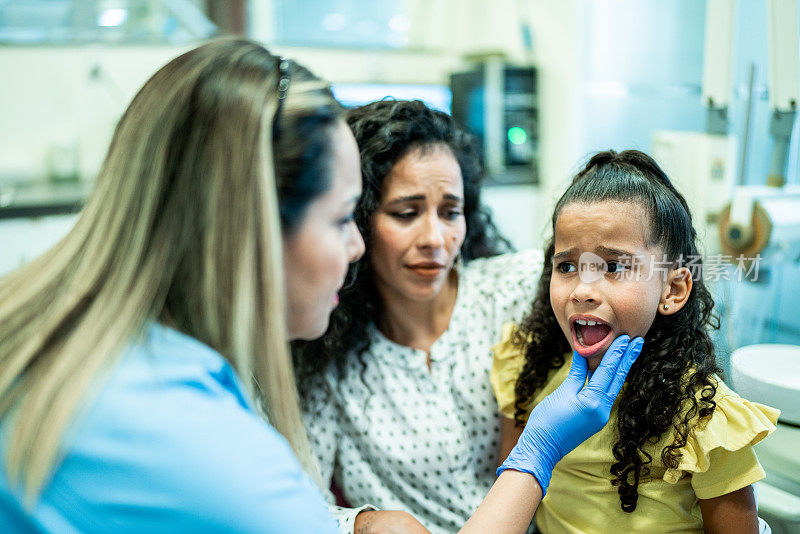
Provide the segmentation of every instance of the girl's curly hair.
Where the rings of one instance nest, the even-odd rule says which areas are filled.
[[[685,446],[692,418],[710,416],[715,408],[716,383],[712,375],[722,373],[716,364],[713,344],[706,330],[719,327],[718,318],[712,314],[713,300],[701,277],[693,275],[693,289],[684,307],[673,315],[658,315],[645,337],[644,349],[629,373],[626,387],[618,398],[617,440],[613,447],[615,462],[611,467],[612,484],[618,487],[622,511],[632,512],[636,509],[639,482],[649,476],[652,458],[645,450],[645,445],[655,443],[672,427],[675,432],[675,440],[661,451],[661,459],[668,468],[677,468],[680,457],[679,449]],[[596,154],[576,176],[555,207],[552,219],[553,233],[560,210],[573,202],[627,201],[642,204],[649,218],[648,245],[657,245],[676,269],[691,259],[698,259],[691,267],[701,269],[693,224],[687,203],[654,160],[642,152],[628,149],[620,153],[609,151]],[[556,320],[550,301],[550,284],[553,265],[554,243],[552,237],[545,248],[543,272],[539,282],[536,298],[513,341],[525,349],[525,364],[516,384],[515,420],[519,427],[530,410],[529,400],[544,384],[550,371],[565,365],[564,357],[571,349]]]
[[[292,348],[301,400],[305,401],[312,388],[309,383],[319,378],[319,372],[332,362],[340,380],[344,377],[349,354],[355,353],[363,376],[365,365],[363,356],[371,345],[365,327],[382,314],[382,305],[374,282],[370,255],[372,232],[372,216],[379,209],[384,181],[396,163],[412,150],[428,150],[441,145],[447,146],[458,161],[463,179],[466,234],[460,253],[463,261],[490,256],[513,250],[511,245],[497,230],[488,211],[481,205],[480,194],[484,173],[474,139],[460,128],[448,114],[427,107],[423,102],[386,99],[348,110],[345,117],[356,138],[362,162],[363,191],[354,213],[355,222],[365,241],[366,254],[350,268],[345,285],[340,292],[340,303],[331,316],[329,326],[323,337],[317,340],[292,342]]]

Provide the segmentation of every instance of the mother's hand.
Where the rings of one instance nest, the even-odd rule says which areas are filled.
[[[586,359],[574,353],[568,378],[558,388],[535,407],[517,444],[497,472],[498,476],[507,469],[529,473],[535,476],[544,494],[547,488],[555,464],[568,453],[598,431],[607,423],[612,406],[632,366],[642,349],[643,339],[638,337],[631,341],[627,334],[617,338],[606,352],[600,364],[584,388],[588,372]]]
[[[378,511],[368,511],[360,512],[356,517],[354,530],[354,534],[431,534],[426,528],[410,514],[402,511],[390,510],[380,510]]]

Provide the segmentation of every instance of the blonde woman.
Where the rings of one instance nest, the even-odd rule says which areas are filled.
[[[0,488],[0,531],[233,531],[322,532],[333,528],[318,491],[299,467],[310,467],[307,439],[302,426],[286,339],[315,337],[323,333],[349,263],[361,255],[364,244],[350,217],[361,189],[358,151],[327,85],[296,64],[276,58],[256,44],[233,40],[210,43],[172,60],[143,86],[120,121],[94,191],[71,234],[40,258],[0,282],[0,386],[4,471]],[[261,405],[274,428],[264,425],[254,407]]]
[[[350,262],[360,257],[365,247],[351,217],[361,190],[358,150],[327,85],[296,64],[277,58],[253,42],[225,39],[204,45],[169,62],[144,85],[119,122],[95,189],[72,232],[50,251],[0,282],[0,532],[214,532],[333,533],[337,528],[311,478],[317,476],[301,420],[287,340],[316,338],[324,332]],[[601,403],[582,401],[580,395],[596,400],[599,388],[564,393],[546,410],[534,411],[508,468],[466,528],[478,533],[497,526],[509,533],[528,523],[541,495],[549,460],[570,449],[606,422]],[[358,511],[361,532],[381,532],[380,518],[400,519],[399,532],[426,532],[422,526],[403,512]],[[605,385],[628,371],[627,357],[604,363],[610,372],[589,385]],[[572,423],[567,440],[558,429]]]

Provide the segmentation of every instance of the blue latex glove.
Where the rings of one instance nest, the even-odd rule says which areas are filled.
[[[632,365],[642,350],[643,338],[637,337],[632,342],[627,334],[617,338],[608,349],[598,367],[586,384],[588,371],[586,359],[574,352],[569,375],[561,385],[534,408],[520,438],[506,460],[497,471],[498,477],[506,468],[534,474],[545,495],[553,468],[564,456],[597,432],[607,423],[612,406]]]

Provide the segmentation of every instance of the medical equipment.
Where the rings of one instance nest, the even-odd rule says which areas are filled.
[[[502,56],[491,54],[485,57],[476,57],[477,65],[473,70],[451,74],[450,79],[452,94],[452,115],[457,122],[476,137],[480,143],[490,184],[519,184],[536,183],[538,179],[539,116],[537,71],[532,67],[509,65]]]
[[[800,262],[800,186],[787,186],[780,188],[765,186],[745,186],[735,189],[733,201],[722,211],[719,223],[719,238],[723,253],[733,258],[742,257],[752,260],[758,257],[769,262]]]
[[[769,344],[748,345],[734,351],[731,360],[733,386],[738,393],[752,401],[766,404],[781,410],[777,431],[755,447],[758,457],[768,474],[767,481],[757,484],[759,515],[767,520],[775,534],[800,532],[800,457],[797,453],[800,442],[800,405],[796,402],[800,395],[800,347],[792,345]]]
[[[718,285],[717,289],[735,289],[741,306],[733,305],[727,321],[742,320],[744,309],[758,316],[747,322],[747,327],[759,339],[770,313],[777,314],[782,294],[793,278],[783,276],[784,271],[800,264],[800,186],[785,185],[791,136],[800,100],[800,2],[796,0],[769,0],[766,5],[769,62],[770,136],[771,161],[769,170],[757,186],[745,185],[750,115],[749,100],[745,117],[745,131],[740,141],[729,135],[728,109],[732,94],[733,80],[732,50],[736,29],[736,2],[732,0],[707,0],[703,88],[703,102],[707,108],[707,133],[679,132],[657,132],[654,137],[653,154],[686,198],[691,208],[706,259],[715,254],[750,271],[761,269],[762,273],[742,280],[744,284]],[[755,448],[768,477],[757,484],[759,515],[767,521],[775,534],[800,534],[800,463],[797,452],[800,447],[800,413],[795,400],[800,397],[800,345],[746,345],[734,351],[730,361],[733,385],[737,392],[749,399],[779,408],[783,411],[777,432]],[[752,99],[754,69],[751,65],[749,94]],[[747,282],[756,278],[759,286]],[[765,302],[765,292],[772,294]]]

